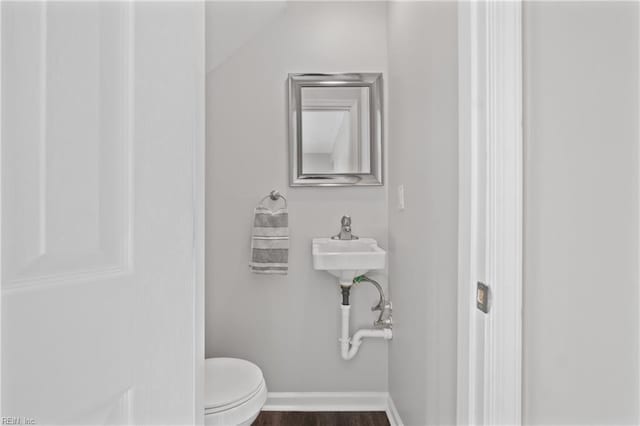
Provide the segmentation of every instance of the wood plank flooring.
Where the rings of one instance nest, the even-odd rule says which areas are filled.
[[[263,411],[254,422],[252,426],[391,426],[384,412],[285,412]]]

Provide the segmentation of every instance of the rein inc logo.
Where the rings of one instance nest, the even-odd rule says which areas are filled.
[[[34,418],[26,417],[14,417],[2,416],[4,417],[0,417],[0,424],[3,425],[33,425],[37,424],[36,420]]]

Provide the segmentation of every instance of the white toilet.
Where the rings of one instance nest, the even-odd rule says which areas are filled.
[[[214,426],[250,426],[259,414],[267,398],[267,389],[262,372],[258,366],[246,360],[231,358],[210,358],[205,360],[205,425]]]

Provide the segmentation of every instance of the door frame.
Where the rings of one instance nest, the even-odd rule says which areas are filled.
[[[2,287],[1,282],[3,274],[3,256],[1,240],[2,242],[2,216],[0,215],[0,416],[5,415],[2,406],[2,376],[2,312]],[[0,101],[0,214],[2,212],[2,202],[3,194],[2,190],[3,186],[2,171],[2,163],[3,159],[2,154],[2,148],[4,145],[2,136],[3,132],[3,119],[2,102]],[[2,25],[3,19],[3,8],[1,3],[0,5],[0,99],[3,99],[4,88],[2,84],[3,79],[2,54],[2,49],[1,51],[3,29]]]
[[[459,151],[458,336],[457,424],[521,424],[522,376],[522,276],[523,254],[523,184],[522,1],[480,0],[476,2],[459,2],[458,7],[459,88]],[[484,336],[478,336],[479,315],[476,304],[478,240],[477,233],[481,229],[486,232],[484,245],[486,278],[491,291],[491,309],[483,318]],[[479,208],[484,208],[485,222],[479,223]],[[484,348],[478,348],[477,339],[484,339]],[[484,181],[487,188],[481,192],[477,186]],[[479,152],[479,140],[486,146],[484,152]],[[486,170],[482,177],[478,170]]]
[[[198,69],[194,70],[197,78],[199,89],[198,103],[194,124],[198,128],[199,136],[193,140],[193,213],[194,217],[193,250],[194,271],[193,276],[195,281],[193,297],[194,311],[194,326],[193,331],[195,359],[194,366],[194,419],[196,419],[196,425],[204,425],[205,361],[205,231],[205,218],[206,156],[206,23],[205,2],[195,5],[201,11],[198,23],[199,59]]]

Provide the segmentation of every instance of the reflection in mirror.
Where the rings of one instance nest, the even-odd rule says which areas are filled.
[[[290,182],[291,186],[321,186],[382,185],[382,75],[378,73],[352,73],[348,74],[289,74]]]
[[[370,173],[369,114],[369,88],[361,87],[329,88],[319,87],[304,87],[302,91],[302,174],[353,174]]]

